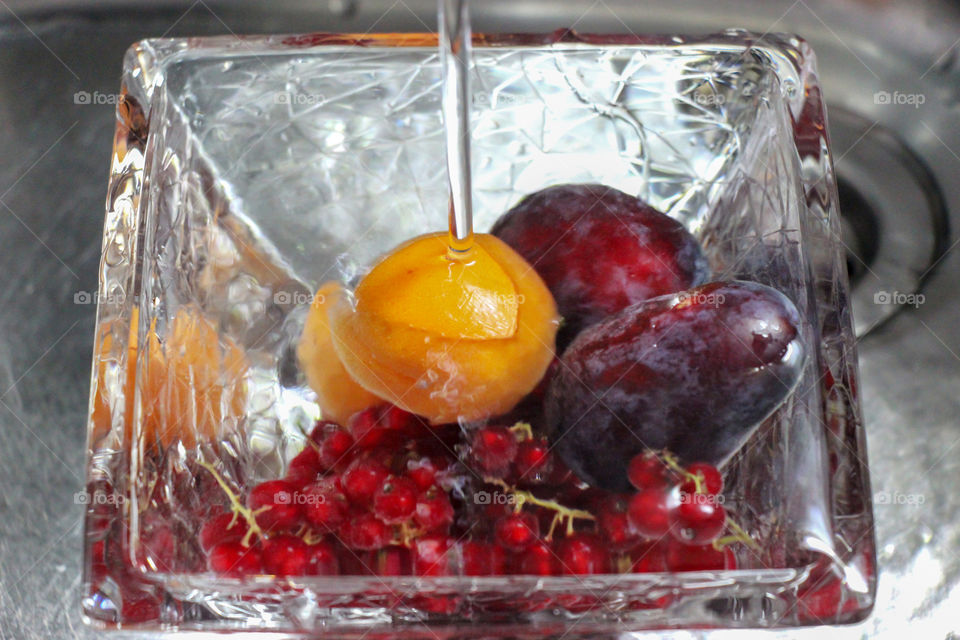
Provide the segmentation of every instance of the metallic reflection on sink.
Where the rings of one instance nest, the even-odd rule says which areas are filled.
[[[836,168],[844,232],[852,290],[851,294],[857,335],[862,337],[879,328],[898,313],[917,307],[925,302],[923,286],[934,272],[948,247],[948,214],[941,190],[929,169],[896,135],[883,126],[840,108],[834,108],[830,113],[831,141],[836,148],[847,150],[837,157]]]
[[[830,631],[830,638],[944,638],[959,628],[955,612],[960,590],[960,461],[959,399],[960,312],[955,283],[960,257],[949,232],[960,224],[960,5],[950,1],[880,0],[686,0],[682,4],[645,0],[486,0],[476,3],[478,31],[548,31],[571,24],[581,31],[712,32],[727,27],[798,32],[814,44],[828,102],[855,277],[854,309],[861,335],[862,392],[871,452],[880,557],[880,598],[873,618],[855,627]],[[78,619],[80,508],[73,495],[80,488],[94,308],[83,293],[95,291],[106,180],[113,124],[112,104],[123,51],[129,43],[147,36],[223,33],[330,31],[420,31],[433,26],[434,0],[277,0],[268,4],[247,0],[163,0],[147,11],[130,0],[6,0],[0,7],[0,172],[0,319],[0,486],[16,488],[0,493],[0,636],[21,639],[95,637]],[[876,293],[915,293],[918,286],[925,299],[918,306],[873,304]],[[762,637],[815,638],[823,631],[763,633]],[[711,638],[741,638],[744,634],[716,633]]]

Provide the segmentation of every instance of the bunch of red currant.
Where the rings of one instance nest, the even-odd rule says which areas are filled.
[[[231,501],[230,509],[207,520],[200,531],[201,544],[207,552],[210,570],[225,574],[314,575],[431,572],[436,561],[427,542],[448,539],[455,511],[443,481],[455,475],[455,458],[442,430],[431,431],[416,417],[393,406],[368,409],[353,416],[346,429],[335,423],[320,421],[310,433],[307,446],[291,461],[285,478],[263,482],[251,490],[244,504],[221,479],[221,485]]]
[[[733,521],[728,519],[723,505],[723,478],[715,466],[697,462],[684,467],[668,452],[648,452],[635,456],[627,471],[631,483],[638,491],[630,496],[589,487],[552,455],[547,440],[535,437],[528,425],[520,423],[512,427],[488,426],[475,431],[470,438],[467,463],[484,477],[486,497],[499,491],[510,499],[486,503],[481,515],[492,523],[493,540],[512,558],[516,573],[541,574],[712,570],[734,567],[734,558],[728,544],[739,541],[752,543]],[[733,535],[720,537],[728,529]]]
[[[730,569],[736,564],[728,545],[733,542],[753,543],[727,515],[723,503],[723,477],[712,464],[695,462],[683,468],[669,452],[647,452],[637,455],[630,461],[627,472],[630,483],[637,491],[633,495],[614,498],[602,513],[598,524],[612,544],[623,547],[638,537],[643,541],[639,559],[634,566],[635,571],[673,570],[678,571]],[[729,529],[733,535],[721,537]]]
[[[561,575],[731,568],[733,559],[726,543],[743,539],[742,532],[721,538],[733,526],[723,508],[723,479],[715,467],[700,462],[683,467],[667,452],[639,454],[626,470],[637,493],[626,495],[589,487],[552,454],[548,443],[523,422],[510,427],[490,425],[471,431],[465,438],[459,427],[428,427],[417,417],[391,405],[362,411],[351,418],[346,428],[321,420],[309,434],[308,444],[290,463],[285,478],[261,482],[242,500],[213,467],[204,463],[229,498],[230,507],[207,518],[199,535],[211,571],[234,576],[263,573],[277,575]]]

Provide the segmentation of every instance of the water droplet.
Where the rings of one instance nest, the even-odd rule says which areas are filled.
[[[790,78],[786,78],[783,82],[783,88],[784,92],[788,98],[792,99],[796,98],[798,90],[797,84],[794,80]]]

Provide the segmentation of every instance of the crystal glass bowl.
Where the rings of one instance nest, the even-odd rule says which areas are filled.
[[[312,294],[323,280],[355,278],[380,254],[412,236],[443,227],[447,203],[436,38],[429,35],[328,35],[148,40],[134,45],[125,57],[105,221],[89,421],[84,615],[97,627],[223,630],[329,631],[344,636],[433,634],[437,636],[591,634],[665,627],[766,627],[854,622],[869,614],[875,591],[875,552],[845,264],[839,238],[836,189],[814,57],[808,46],[796,37],[732,31],[704,38],[587,36],[564,31],[548,36],[480,36],[476,37],[473,118],[476,227],[482,232],[523,196],[551,184],[598,182],[635,194],[684,224],[700,241],[717,278],[752,280],[777,288],[794,302],[805,320],[800,332],[811,349],[799,385],[725,467],[727,508],[758,545],[735,547],[737,570],[634,573],[566,577],[361,575],[229,578],[208,571],[198,534],[206,516],[265,480],[282,477],[320,412],[294,356]],[[157,360],[157,350],[182,356]]]

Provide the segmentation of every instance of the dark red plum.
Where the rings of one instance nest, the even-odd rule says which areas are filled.
[[[583,328],[640,301],[699,285],[707,279],[709,270],[698,243],[682,224],[632,196],[607,186],[595,184],[553,186],[528,196],[498,220],[491,231],[519,253],[533,266],[552,292],[564,321],[557,343],[562,348]]]
[[[707,462],[718,465],[735,452],[767,416],[788,396],[800,377],[806,350],[799,335],[800,314],[790,300],[774,289],[755,283],[737,281],[711,284],[640,303],[584,330],[565,352],[547,394],[545,413],[550,437],[563,461],[587,483],[619,492],[629,488],[627,468],[632,457],[645,450],[670,450],[684,462]]]

